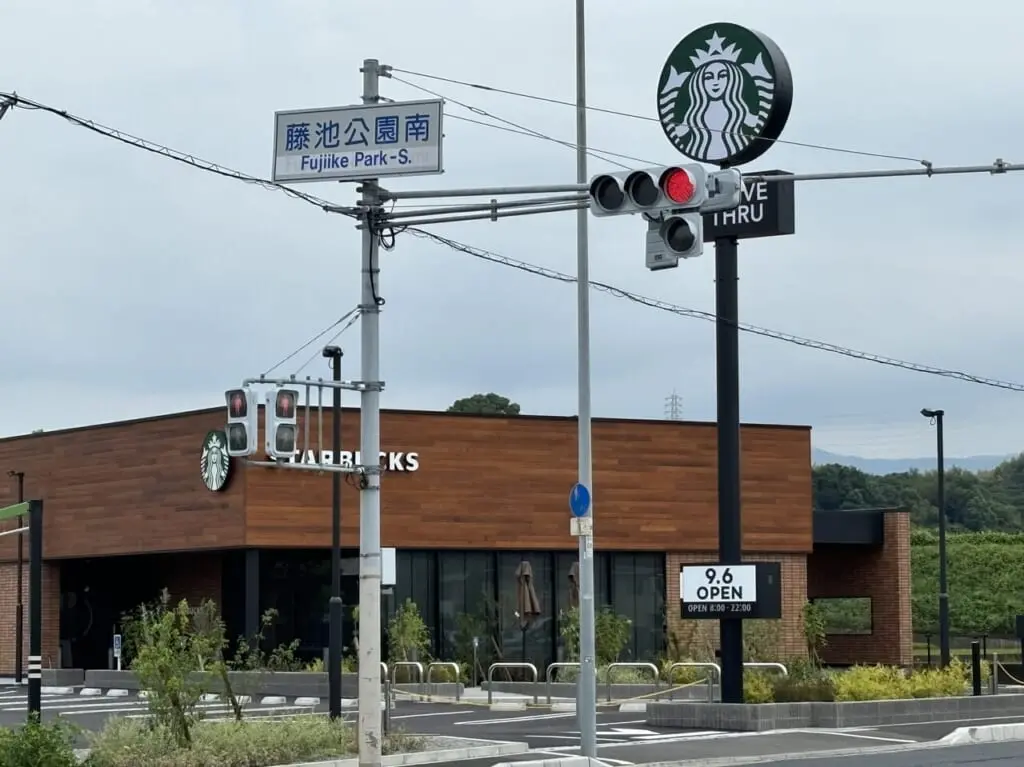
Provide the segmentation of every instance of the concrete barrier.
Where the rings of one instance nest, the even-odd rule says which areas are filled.
[[[228,672],[235,695],[266,696],[310,697],[327,698],[329,694],[327,674],[323,672]],[[138,691],[142,686],[133,671],[90,670],[84,673],[83,684],[90,688]],[[396,689],[404,692],[429,694],[439,697],[452,697],[463,692],[463,685],[454,683],[431,683],[430,685],[404,684],[396,685]],[[222,680],[215,675],[207,673],[196,673],[191,676],[213,694],[224,694]],[[344,674],[342,678],[342,698],[356,698],[358,694],[358,680],[356,674]]]
[[[42,669],[42,686],[49,687],[78,687],[84,685],[85,673],[84,669]]]
[[[1024,722],[958,728],[941,739],[942,743],[953,746],[958,745],[968,745],[982,743],[990,743],[1016,741],[1024,740]]]
[[[764,704],[737,704],[651,701],[647,704],[646,720],[649,725],[666,727],[734,731],[762,731],[778,729],[831,728],[879,725],[993,717],[1024,716],[1024,695],[1020,694],[993,695],[877,701],[768,703]]]

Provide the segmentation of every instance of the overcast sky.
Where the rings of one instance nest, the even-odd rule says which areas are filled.
[[[359,235],[350,222],[276,192],[218,177],[111,141],[46,113],[14,110],[0,121],[0,247],[6,332],[0,334],[4,435],[218,405],[225,389],[265,370],[358,303]],[[274,111],[358,103],[364,56],[406,69],[561,99],[574,99],[573,2],[532,0],[509,3],[393,0],[387,4],[270,0],[3,0],[0,88],[254,175],[270,176]],[[1019,40],[1024,4],[1010,0],[976,0],[969,9],[950,0],[745,1],[591,0],[588,11],[588,101],[595,106],[655,117],[658,74],[676,41],[705,22],[732,21],[769,34],[787,54],[796,86],[785,140],[956,165],[1024,159]],[[882,355],[1024,383],[1020,337],[1023,174],[797,184],[797,235],[740,244],[740,309],[742,321]],[[412,236],[399,237],[396,251],[381,254],[383,407],[442,409],[460,396],[495,390],[521,403],[524,413],[576,413],[575,287],[478,260]],[[918,412],[924,405],[947,412],[947,455],[1022,451],[1023,394],[890,368],[745,334],[741,339],[742,415],[746,421],[810,424],[818,448],[881,458],[930,454],[935,434]],[[683,397],[684,418],[709,421],[715,415],[714,326],[595,292],[592,305],[594,415],[660,419],[673,389]],[[485,119],[449,102],[446,108],[445,175],[390,182],[394,189],[571,183],[576,179],[572,149],[451,118]],[[713,253],[660,273],[645,270],[640,219],[591,219],[592,278],[684,306],[714,310]],[[575,273],[574,213],[434,226],[444,236],[563,272]],[[441,94],[563,140],[574,138],[573,109],[409,77]],[[590,145],[660,163],[682,160],[654,122],[590,113]],[[779,144],[749,168],[810,172],[913,167],[912,162]],[[353,185],[303,184],[301,190],[345,204],[355,202]],[[341,336],[350,377],[358,377],[358,324]],[[382,81],[382,95],[399,100],[425,97],[403,83]],[[275,372],[290,373],[319,349],[315,345]],[[319,354],[302,374],[328,375]],[[591,172],[614,167],[591,159]]]

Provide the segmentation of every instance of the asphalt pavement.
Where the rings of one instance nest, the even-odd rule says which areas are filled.
[[[962,720],[829,730],[810,729],[754,733],[671,729],[648,726],[644,713],[620,712],[614,706],[598,710],[598,758],[614,766],[670,761],[760,757],[772,757],[776,767],[797,763],[789,755],[856,749],[883,749],[873,754],[842,757],[844,765],[859,767],[871,760],[871,767],[912,767],[986,761],[985,767],[1024,767],[1024,743],[945,748],[884,753],[888,749],[938,741],[956,728],[1019,721],[1021,717]],[[519,755],[448,762],[449,767],[490,767],[497,763],[541,759],[579,754],[579,732],[575,712],[554,712],[537,709],[494,711],[480,704],[399,700],[391,715],[392,726],[416,734],[463,737],[472,739],[526,743],[531,750]],[[98,730],[111,717],[143,718],[148,716],[146,699],[136,695],[98,696],[43,694],[42,705],[44,719],[63,718],[87,730]],[[247,716],[325,715],[327,702],[302,706],[297,698],[265,704],[257,699],[247,705]],[[27,703],[25,688],[0,687],[0,727],[24,723]],[[198,704],[207,720],[224,720],[234,718],[229,704],[211,699]],[[826,759],[801,757],[800,767],[823,767]],[[354,706],[344,708],[346,718],[354,717],[356,711]]]

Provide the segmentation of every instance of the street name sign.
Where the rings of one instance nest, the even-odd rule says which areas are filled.
[[[272,181],[282,183],[357,180],[389,176],[438,174],[443,172],[443,100],[404,101],[306,110],[276,112]]]
[[[696,565],[683,565],[680,569],[680,590],[681,614],[683,618],[781,618],[781,569],[779,563],[758,563],[735,565],[710,564]]]
[[[788,119],[792,103],[792,77],[788,63],[780,48],[766,35],[732,23],[713,23],[688,33],[670,53],[662,69],[658,84],[657,107],[660,122],[667,138],[680,153],[694,161],[732,167],[748,163],[765,153],[780,135]]]
[[[29,510],[29,506],[28,502],[23,502],[1,508],[0,509],[0,521],[28,514]]]
[[[793,181],[767,181],[744,177],[744,186],[740,205],[733,209],[703,215],[703,242],[711,242],[720,237],[733,237],[744,239],[795,234],[795,185]],[[757,172],[756,176],[783,176],[792,174],[779,170]]]

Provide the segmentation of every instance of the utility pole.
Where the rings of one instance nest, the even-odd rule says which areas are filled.
[[[335,471],[332,475],[332,533],[331,556],[331,595],[329,601],[329,641],[328,652],[329,716],[335,721],[342,716],[341,704],[342,694],[342,660],[343,608],[341,590],[341,473]],[[341,442],[341,388],[334,388],[332,406],[332,463],[340,466]],[[323,349],[323,356],[329,360],[332,368],[332,380],[337,383],[341,381],[341,360],[344,352],[338,346],[328,346]]]
[[[377,179],[364,179],[361,188],[361,204],[366,218],[362,232],[360,321],[361,337],[361,376],[363,387],[360,397],[361,456],[368,472],[361,476],[360,511],[359,624],[358,699],[359,767],[380,767],[382,758],[381,685],[381,621],[380,468],[379,464],[380,436],[379,315],[382,302],[379,292],[379,190]],[[371,105],[379,102],[379,78],[381,69],[378,59],[366,59],[363,63],[363,105]]]
[[[921,409],[921,414],[932,421],[936,426],[937,448],[937,492],[939,539],[939,619],[940,665],[947,668],[951,661],[947,549],[946,544],[946,516],[944,469],[944,435],[943,430],[944,410]]]
[[[15,683],[21,685],[23,680],[24,628],[23,587],[24,553],[24,535],[19,532],[17,541],[16,610],[15,633]],[[17,503],[22,504],[24,500],[24,472],[18,471],[10,471],[8,475],[17,479]],[[17,524],[20,529],[24,524],[24,517],[19,517]]]
[[[597,758],[596,729],[596,649],[593,528],[587,534],[581,535],[578,541],[580,585],[579,621],[580,625],[580,674],[577,685],[577,716],[581,739],[581,752],[584,757]],[[592,470],[590,323],[590,295],[588,233],[588,211],[582,207],[577,210],[577,302],[578,324],[578,482],[589,490],[593,499]],[[576,0],[576,136],[577,184],[587,184],[587,148],[585,13],[585,0]],[[593,500],[586,515],[593,519]]]
[[[29,577],[29,603],[30,615],[28,681],[28,717],[30,721],[41,714],[42,628],[42,611],[43,507],[43,500],[33,500],[28,502],[30,550],[29,555],[30,572]]]

